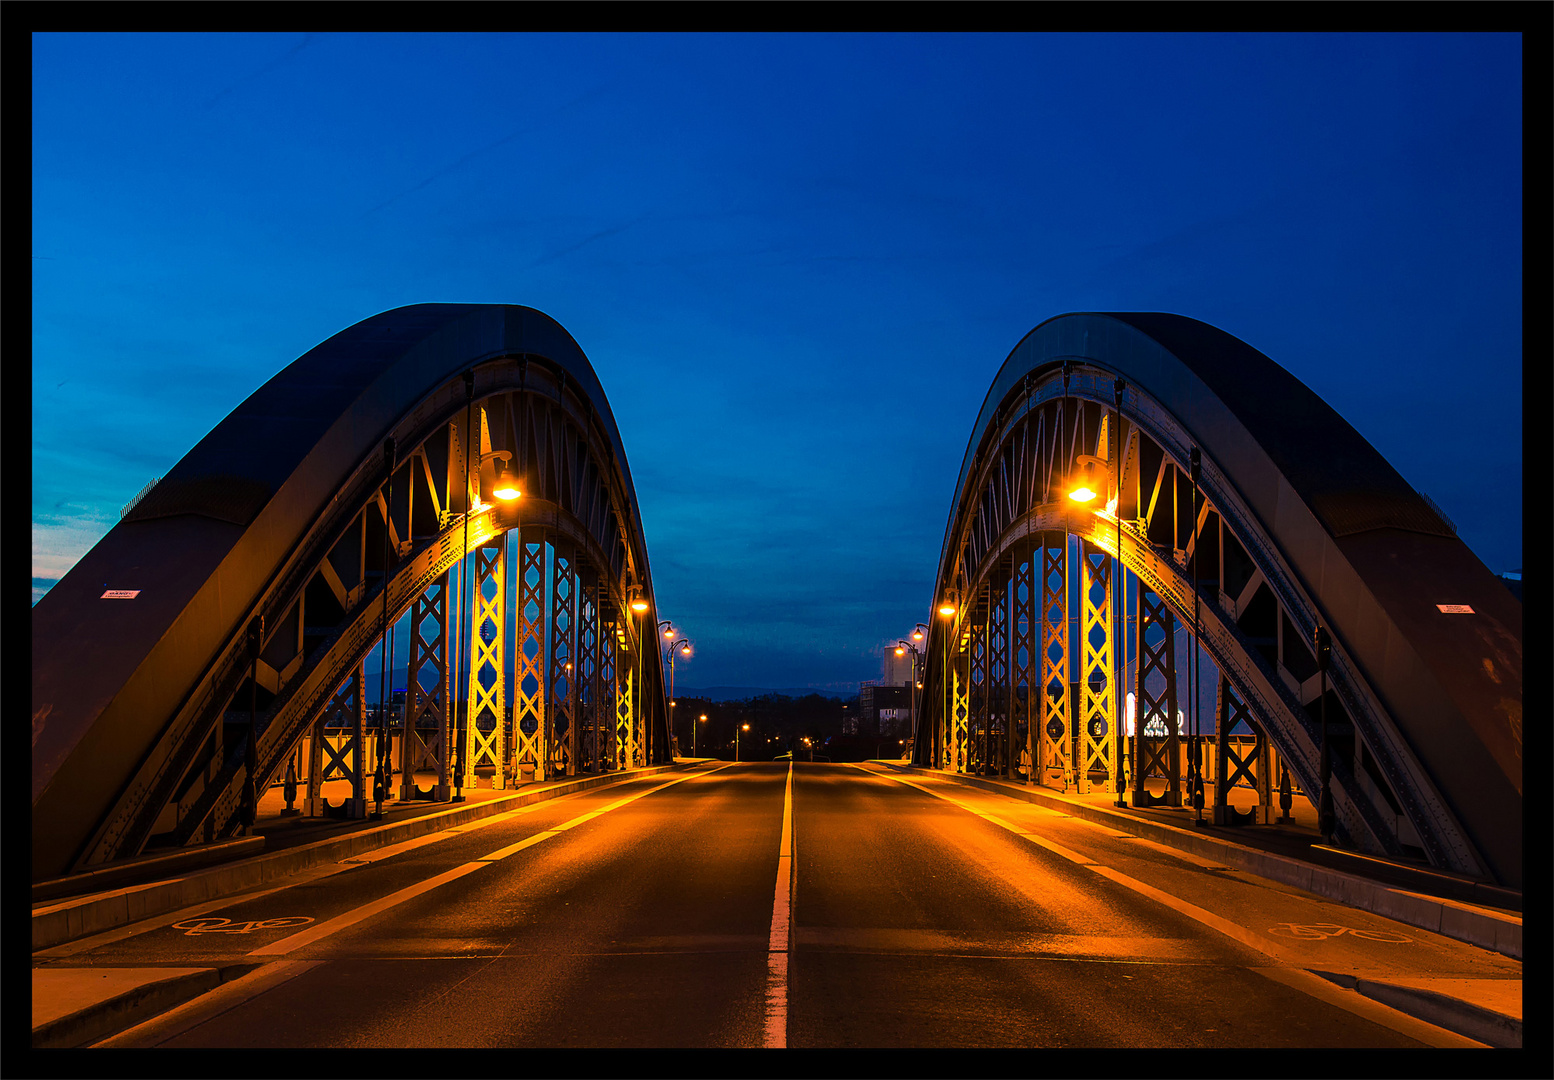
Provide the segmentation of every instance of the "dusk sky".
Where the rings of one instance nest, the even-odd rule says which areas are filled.
[[[1522,47],[1519,35],[109,35],[44,34],[33,37],[33,602],[117,522],[121,507],[277,371],[332,334],[383,310],[427,301],[534,306],[564,325],[594,364],[617,419],[638,495],[658,604],[698,645],[680,685],[849,688],[880,674],[882,649],[928,618],[937,560],[967,439],[993,376],[1019,339],[1042,320],[1070,311],[1169,311],[1201,319],[1243,339],[1311,386],[1452,519],[1465,543],[1496,573],[1522,567]]]

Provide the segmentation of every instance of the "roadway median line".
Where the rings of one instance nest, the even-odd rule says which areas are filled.
[[[792,924],[793,860],[793,837],[792,820],[794,767],[790,758],[785,790],[782,828],[774,896],[773,913],[768,944],[768,973],[765,1008],[765,1024],[763,1045],[767,1048],[786,1048],[787,1007],[789,963]]]
[[[681,782],[710,774],[730,766],[723,765],[716,768],[679,777],[641,792],[621,798],[602,808],[582,814],[564,823],[412,885],[250,952],[248,956],[283,956],[468,874],[499,861],[597,817]]]
[[[1249,968],[1264,977],[1434,1047],[1488,1047],[1482,1043],[1373,1001],[1356,992],[1344,990],[1303,969],[1286,965],[1282,957],[1269,949],[1255,932],[1173,895],[1030,832],[961,801],[893,774],[891,779],[935,797],[986,820],[1138,894],[1155,901],[1277,962],[1279,966]]]

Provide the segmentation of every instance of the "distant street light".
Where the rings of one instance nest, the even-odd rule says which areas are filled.
[[[692,727],[693,741],[693,757],[696,757],[696,745],[697,725],[693,723]],[[706,714],[701,714],[698,722],[703,723],[707,722],[708,718]]]
[[[748,723],[746,723],[736,728],[736,756],[735,760],[737,763],[740,759],[739,752],[739,735],[741,730],[748,731],[750,726]]]

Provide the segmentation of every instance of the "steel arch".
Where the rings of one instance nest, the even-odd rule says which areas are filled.
[[[995,376],[971,434],[951,504],[936,580],[935,607],[945,597],[971,598],[1001,575],[1010,559],[1046,532],[1063,531],[1115,556],[1118,518],[1111,511],[1075,511],[1056,487],[1082,453],[1105,457],[1114,378],[1126,380],[1121,414],[1119,506],[1123,565],[1190,624],[1193,602],[1185,552],[1222,541],[1252,568],[1234,596],[1218,591],[1201,599],[1202,645],[1266,729],[1306,791],[1316,791],[1315,682],[1309,642],[1318,623],[1333,634],[1330,694],[1354,729],[1353,759],[1334,766],[1339,838],[1366,851],[1398,853],[1410,828],[1431,864],[1519,888],[1522,880],[1521,605],[1455,535],[1453,528],[1331,407],[1268,357],[1223,331],[1193,319],[1166,313],[1073,313],[1046,320],[1021,339]],[[931,763],[947,690],[943,661],[962,636],[962,610],[951,623],[934,618],[916,761]],[[1157,521],[1148,500],[1185,473],[1192,448],[1201,450],[1202,513],[1183,530],[1179,508]],[[1224,554],[1219,566],[1210,582],[1226,585]],[[1439,605],[1471,607],[1472,614],[1447,614]],[[1247,631],[1272,617],[1273,633]]]
[[[261,790],[284,766],[292,747],[378,640],[387,594],[390,624],[465,554],[520,526],[566,543],[597,592],[597,620],[626,627],[625,645],[640,651],[635,624],[653,625],[654,609],[636,617],[626,605],[635,593],[654,603],[646,545],[624,448],[602,387],[587,358],[563,327],[538,310],[510,305],[423,304],[387,311],[343,330],[284,368],[206,435],[33,609],[33,876],[37,880],[136,855],[161,828],[169,803],[248,675],[244,630],[255,615],[265,616],[267,701],[260,715],[257,780]],[[462,457],[472,448],[510,452],[525,478],[518,508],[469,506]],[[235,789],[245,756],[240,748],[206,787],[198,813],[217,837],[235,829]],[[666,706],[656,664],[643,664],[641,694],[650,759],[667,753]],[[473,370],[479,435],[463,430],[469,404],[463,374]],[[380,447],[391,436],[397,446],[392,506],[384,497],[389,476]],[[388,573],[373,549],[387,530],[392,541]],[[105,589],[138,590],[134,600],[103,599]],[[193,826],[179,822],[177,842],[194,842]]]

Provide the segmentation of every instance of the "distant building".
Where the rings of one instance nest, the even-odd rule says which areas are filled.
[[[882,737],[905,737],[910,734],[911,708],[912,704],[911,689],[908,685],[882,685],[866,681],[860,688],[859,710],[861,715],[857,734]]]

